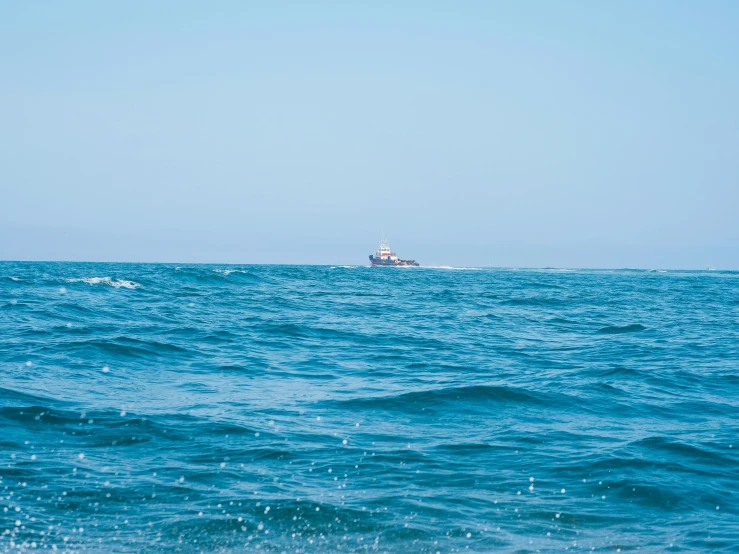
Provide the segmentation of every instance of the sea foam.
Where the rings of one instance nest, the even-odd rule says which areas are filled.
[[[68,283],[75,283],[80,282],[92,285],[104,285],[111,286],[115,288],[124,288],[133,289],[141,287],[142,285],[133,281],[121,279],[113,279],[110,277],[93,277],[89,278],[76,278],[64,279]]]
[[[222,274],[226,276],[227,276],[232,273],[241,273],[246,274],[247,272],[243,270],[237,269],[218,269],[218,268],[213,270],[214,272]]]

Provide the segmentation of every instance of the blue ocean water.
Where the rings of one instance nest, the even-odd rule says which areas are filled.
[[[170,265],[5,262],[0,271],[0,551],[49,550],[79,552],[546,552],[550,551],[667,552],[739,551],[739,272],[508,270],[492,269]]]

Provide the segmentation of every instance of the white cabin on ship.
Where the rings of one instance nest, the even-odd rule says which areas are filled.
[[[375,253],[375,258],[384,261],[397,261],[399,258],[393,253],[391,251],[387,237],[382,239],[382,240],[380,245]]]

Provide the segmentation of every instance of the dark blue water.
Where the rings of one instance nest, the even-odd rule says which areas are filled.
[[[739,272],[708,272],[464,270],[286,266],[199,266],[55,263],[1,263],[0,282],[0,551],[52,549],[93,552],[527,552],[560,550],[626,552],[738,551],[739,539]]]

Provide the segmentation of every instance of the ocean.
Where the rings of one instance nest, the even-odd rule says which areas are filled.
[[[267,266],[0,262],[0,551],[115,552],[425,553],[593,551],[600,552],[739,552],[739,273],[722,271],[550,270],[447,268],[377,268],[346,266]]]

